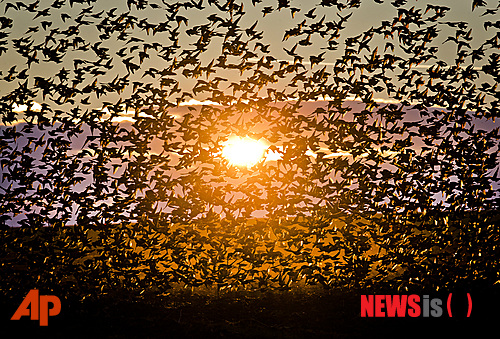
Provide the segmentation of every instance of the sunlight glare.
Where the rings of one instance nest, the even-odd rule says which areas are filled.
[[[227,159],[232,165],[239,166],[245,166],[250,167],[254,165],[260,161],[263,157],[268,146],[263,141],[257,140],[259,141],[246,137],[247,138],[233,137],[228,140],[225,145],[222,152],[223,157]]]

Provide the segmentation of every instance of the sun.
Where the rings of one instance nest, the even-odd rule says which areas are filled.
[[[263,141],[257,140],[252,139],[248,137],[243,138],[239,137],[232,137],[226,142],[222,152],[222,156],[228,160],[232,165],[239,166],[243,166],[250,167],[258,163],[264,156],[267,146]]]

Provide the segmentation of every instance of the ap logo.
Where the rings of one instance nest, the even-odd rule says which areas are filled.
[[[60,300],[57,296],[51,295],[39,295],[39,291],[36,289],[34,289],[29,291],[29,292],[16,311],[10,320],[19,320],[23,316],[30,316],[30,320],[39,320],[39,326],[48,326],[48,317],[58,315],[61,309],[61,304]],[[49,309],[49,303],[53,305]]]

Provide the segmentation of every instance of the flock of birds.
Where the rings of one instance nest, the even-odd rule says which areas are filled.
[[[116,8],[103,8],[103,0],[38,0],[31,2],[0,2],[0,58],[16,62],[0,71],[1,93],[0,161],[1,165],[0,222],[7,226],[16,215],[30,240],[41,226],[75,226],[74,231],[63,230],[68,251],[90,241],[81,262],[116,284],[125,284],[120,274],[135,284],[154,284],[160,276],[190,285],[214,283],[227,287],[254,281],[274,281],[283,288],[301,279],[326,285],[364,283],[383,258],[377,279],[387,275],[392,263],[405,266],[407,276],[421,277],[420,262],[411,261],[415,253],[425,255],[429,241],[447,250],[439,253],[441,266],[458,267],[480,251],[484,259],[496,237],[472,244],[462,242],[458,225],[470,211],[496,210],[499,202],[491,185],[498,179],[498,159],[494,153],[499,141],[498,129],[478,129],[473,121],[499,117],[500,97],[497,86],[500,79],[500,21],[494,21],[500,6],[489,8],[484,0],[472,0],[472,11],[483,11],[485,40],[477,42],[468,22],[447,20],[449,7],[429,4],[408,8],[406,0],[392,0],[389,7],[397,14],[352,37],[346,28],[365,0],[324,0],[305,10],[304,2],[285,0],[220,1],[216,0],[166,1],[128,0]],[[269,140],[283,157],[275,164],[260,163],[250,169],[232,167],[219,157],[223,141],[233,134]],[[16,258],[41,268],[52,263],[57,276],[58,268],[74,264],[74,251],[65,259],[57,256]],[[282,42],[271,43],[260,22],[281,18],[272,28],[283,32]],[[424,241],[403,225],[423,217],[422,227],[429,235]],[[452,222],[440,214],[442,210],[454,212],[456,233],[452,238],[444,232]],[[255,209],[268,211],[266,221],[257,220],[257,227],[247,223]],[[12,241],[0,250],[7,256],[22,249],[19,241]],[[135,120],[131,125],[113,123],[113,119],[130,112]],[[302,107],[306,102],[325,101],[325,105],[305,114]],[[374,243],[384,249],[375,259],[364,256]],[[468,237],[483,237],[489,233],[478,226],[469,230]],[[123,267],[147,267],[145,279]],[[363,108],[355,111],[346,104],[350,97],[362,102]],[[344,157],[326,157],[325,151],[351,154]],[[416,121],[406,118],[409,109],[419,112]],[[357,222],[382,213],[382,217],[365,224]],[[211,105],[189,105],[190,100],[209,101]],[[20,37],[12,37],[20,25],[27,28]],[[161,143],[161,151],[151,152],[153,141]],[[379,103],[378,94],[398,103]],[[333,220],[344,220],[345,228],[335,228]],[[23,113],[13,110],[14,105],[27,105]],[[438,270],[438,266],[428,266],[429,275]],[[437,202],[435,195],[443,194],[446,199]],[[476,274],[490,276],[481,267]],[[37,101],[42,109],[31,109]],[[98,255],[89,249],[100,248]],[[312,149],[314,158],[305,154]]]

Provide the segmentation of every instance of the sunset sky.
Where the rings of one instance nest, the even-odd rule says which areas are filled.
[[[262,12],[265,7],[276,6],[276,1],[265,1],[253,7],[251,1],[243,2],[245,14],[239,23],[240,27],[251,28],[262,33],[262,39],[258,42],[268,46],[269,54],[259,53],[259,48],[253,50],[257,56],[249,59],[257,61],[262,55],[273,56],[276,68],[280,61],[294,61],[284,50],[290,49],[297,43],[297,39],[291,38],[284,40],[284,31],[297,26],[305,20],[309,23],[319,21],[324,16],[326,20],[340,20],[336,8],[317,6],[316,2],[292,1],[291,6],[294,10],[294,18],[290,8],[284,8],[264,16]],[[14,20],[12,31],[8,39],[8,51],[2,54],[0,68],[5,76],[14,65],[19,73],[26,67],[12,47],[13,41],[23,36],[32,38],[33,44],[44,43],[46,35],[51,35],[50,31],[63,30],[75,24],[74,19],[90,6],[74,3],[72,8],[65,6],[61,9],[51,9],[48,16],[41,16],[34,19],[34,14],[27,11],[6,8],[7,1],[0,5],[0,12],[7,10],[6,15]],[[359,9],[343,11],[341,15],[345,17],[354,14],[346,20],[336,51],[324,51],[327,42],[314,35],[310,45],[297,47],[296,52],[304,57],[302,63],[306,70],[310,69],[309,56],[314,56],[326,52],[320,65],[315,65],[313,70],[319,69],[325,66],[330,70],[336,59],[342,56],[346,38],[355,37],[378,25],[384,20],[391,21],[398,13],[396,8],[388,1],[382,4],[371,1],[363,1]],[[128,72],[120,61],[129,57],[115,54],[124,46],[137,50],[134,46],[142,47],[142,43],[168,43],[168,33],[153,35],[135,29],[137,41],[126,44],[115,36],[103,42],[97,47],[109,49],[112,60],[113,69],[105,75],[98,75],[98,83],[110,81],[118,75],[124,75]],[[471,28],[474,39],[471,43],[473,47],[494,34],[494,28],[485,29],[483,25],[485,18],[480,10],[471,11],[470,2],[439,1],[439,5],[449,7],[446,18],[450,21],[464,21]],[[28,76],[57,77],[63,67],[71,76],[75,60],[97,60],[91,48],[86,51],[70,51],[60,63],[48,62],[33,63],[27,71]],[[189,29],[197,25],[209,23],[207,17],[220,12],[215,8],[206,4],[203,10],[181,9],[178,14],[187,20],[179,24],[179,40],[182,47],[191,48],[194,40],[188,33]],[[438,24],[439,36],[436,44],[439,48],[437,58],[451,65],[456,55],[455,46],[449,43],[441,45],[455,31],[448,27]],[[129,14],[137,16],[139,22],[145,19],[149,22],[158,23],[164,21],[166,13],[158,9],[149,8],[139,11],[132,8]],[[199,58],[202,65],[207,65],[219,56],[222,39],[217,37]],[[93,5],[92,13],[99,13],[104,10],[99,17],[84,17],[89,22],[98,23],[105,19],[111,8],[109,2],[99,1]],[[223,71],[219,69],[209,80],[219,76],[229,79],[219,87],[228,88],[232,82],[237,82],[240,76],[239,71]],[[92,25],[81,27],[81,36],[93,45],[102,33]],[[99,109],[104,101],[116,102],[119,96],[108,94],[105,99],[92,96],[87,100],[91,103],[83,107]],[[190,91],[196,82],[179,74],[173,77],[179,81],[179,87],[184,91]],[[150,67],[161,67],[162,60],[152,56],[143,63],[142,69],[146,70]],[[13,82],[2,81],[0,95],[4,95],[18,84],[18,80]],[[131,81],[157,83],[150,76],[142,77],[138,72],[130,77]],[[407,2],[406,8],[413,6],[424,11],[429,2],[413,0]],[[114,14],[127,13],[128,9],[124,1],[112,4],[117,6]],[[199,102],[205,100],[202,94],[198,94],[191,98],[184,98],[181,102]],[[42,21],[49,21],[50,25],[31,34],[30,27],[39,26]],[[375,98],[381,100],[388,99],[385,92],[375,93]],[[396,39],[392,42],[396,47],[395,53],[403,56]],[[384,51],[385,41],[379,41],[379,54]],[[432,61],[425,65],[416,66],[423,69],[433,65]],[[121,96],[130,95],[131,85]],[[50,5],[53,1],[41,1],[41,9],[43,4]],[[43,99],[39,94],[34,100],[41,103]],[[85,83],[91,84],[95,79],[88,78]],[[377,40],[373,40],[370,46],[377,46]],[[63,22],[62,13],[68,15]],[[276,84],[279,89],[284,84]],[[316,10],[308,14],[315,6]],[[37,57],[43,60],[43,54]],[[488,20],[494,19],[489,15]],[[252,43],[248,47],[255,47]]]

